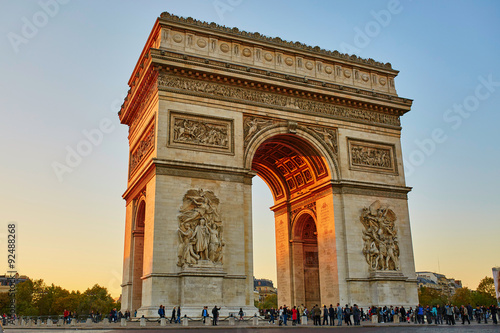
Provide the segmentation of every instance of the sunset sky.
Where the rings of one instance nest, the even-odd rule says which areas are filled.
[[[389,1],[193,0],[136,1],[124,0],[90,1],[48,0],[30,1],[0,0],[0,250],[0,274],[7,271],[7,223],[16,222],[18,226],[18,272],[69,289],[84,290],[96,283],[106,286],[115,297],[120,294],[124,237],[125,203],[121,196],[126,189],[128,157],[127,127],[119,123],[117,113],[128,89],[127,82],[156,19],[163,11],[267,35],[391,63],[400,73],[395,80],[399,96],[414,100],[412,110],[402,117],[402,141],[407,185],[414,188],[408,195],[416,271],[436,271],[462,281],[465,286],[475,289],[483,276],[492,276],[491,267],[500,265],[500,175],[500,39],[500,1],[430,1],[393,0]],[[260,179],[254,179],[254,245],[255,277],[275,279],[274,220],[269,208],[273,203],[270,191]],[[53,168],[54,163],[64,163],[69,152],[85,139],[85,132],[107,124],[102,140],[93,145],[87,155],[73,162],[70,172],[58,177]]]

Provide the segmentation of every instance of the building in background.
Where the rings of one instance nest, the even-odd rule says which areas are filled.
[[[493,267],[492,270],[494,283],[496,296],[498,302],[500,303],[500,267]]]
[[[10,276],[8,275],[0,275],[0,293],[9,292],[10,287],[9,285],[12,280]],[[25,281],[29,279],[26,275],[22,275],[16,274],[15,278],[14,279],[14,283],[17,284]]]
[[[277,290],[274,286],[272,281],[268,279],[255,279],[254,277],[254,289],[258,294],[258,301],[260,302],[264,301],[265,298],[271,295],[277,295]]]
[[[458,288],[462,288],[462,284],[461,280],[456,280],[452,278],[447,278],[445,275],[437,273],[426,271],[421,272],[416,272],[417,275],[418,287],[425,287],[435,289],[440,291],[448,297],[452,297],[455,293]]]

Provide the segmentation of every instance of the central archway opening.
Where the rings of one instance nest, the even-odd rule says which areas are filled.
[[[321,268],[318,247],[318,233],[316,221],[316,190],[329,182],[330,175],[325,158],[313,144],[303,137],[293,134],[283,133],[268,137],[255,148],[252,161],[252,170],[256,171],[258,176],[254,178],[252,191],[253,197],[254,249],[254,264],[256,275],[260,274],[262,266],[266,266],[267,271],[265,277],[272,276],[278,291],[278,305],[297,306],[304,305],[310,308],[317,304],[321,304]],[[265,203],[261,202],[271,190],[272,198]],[[270,256],[275,257],[275,264],[269,266]],[[271,229],[275,231],[273,240],[269,239]],[[268,190],[263,189],[261,179],[267,185]],[[275,274],[269,274],[269,268],[273,266]],[[274,249],[268,244],[275,244],[275,253],[270,252]],[[269,231],[263,233],[259,231],[261,229]],[[264,257],[263,252],[269,256]]]

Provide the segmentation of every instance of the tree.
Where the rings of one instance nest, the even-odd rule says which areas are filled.
[[[4,293],[0,293],[0,314],[7,313],[5,314],[10,314],[10,296],[8,292],[2,292]]]
[[[495,294],[494,279],[491,277],[487,277],[486,275],[480,282],[477,288],[477,291],[483,293],[487,294],[494,298],[495,298]]]
[[[448,299],[446,295],[445,295],[439,290],[422,286],[421,288],[420,286],[418,293],[419,299],[419,303],[425,306],[430,304],[430,306],[439,304],[442,306],[447,303],[448,303]]]
[[[466,287],[462,288],[458,288],[455,293],[452,297],[451,301],[453,304],[458,306],[471,304],[472,306],[476,305],[474,297],[474,292]]]
[[[277,308],[277,295],[275,294],[271,295],[268,295],[263,301],[258,303],[256,306],[260,309],[264,309]]]

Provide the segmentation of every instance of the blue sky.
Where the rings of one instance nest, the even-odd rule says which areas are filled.
[[[73,289],[82,289],[97,283],[107,286],[116,296],[120,291],[125,211],[121,196],[126,186],[128,150],[126,126],[120,125],[116,114],[128,89],[127,82],[155,20],[163,11],[295,41],[331,50],[354,51],[359,56],[391,63],[400,73],[396,79],[398,95],[414,100],[412,110],[401,119],[403,152],[407,165],[407,185],[413,187],[409,200],[416,270],[438,270],[438,260],[441,273],[464,281],[465,285],[475,288],[482,277],[491,274],[491,267],[500,266],[498,237],[500,226],[497,210],[500,201],[499,148],[500,65],[499,61],[500,1],[272,1],[248,0],[90,1],[64,0],[17,1],[1,0],[0,5],[0,110],[2,118],[0,125],[0,224],[15,220],[19,227],[19,268],[22,273]],[[256,229],[262,242],[255,246],[256,276],[274,279],[273,256],[274,231],[273,218],[268,209],[272,204],[271,193],[261,181],[255,180],[254,213]],[[110,121],[109,130],[60,182],[52,167],[55,162],[64,162],[69,149],[75,149],[85,136],[84,132],[98,128],[102,121]],[[0,247],[5,240],[6,232],[0,231]]]

